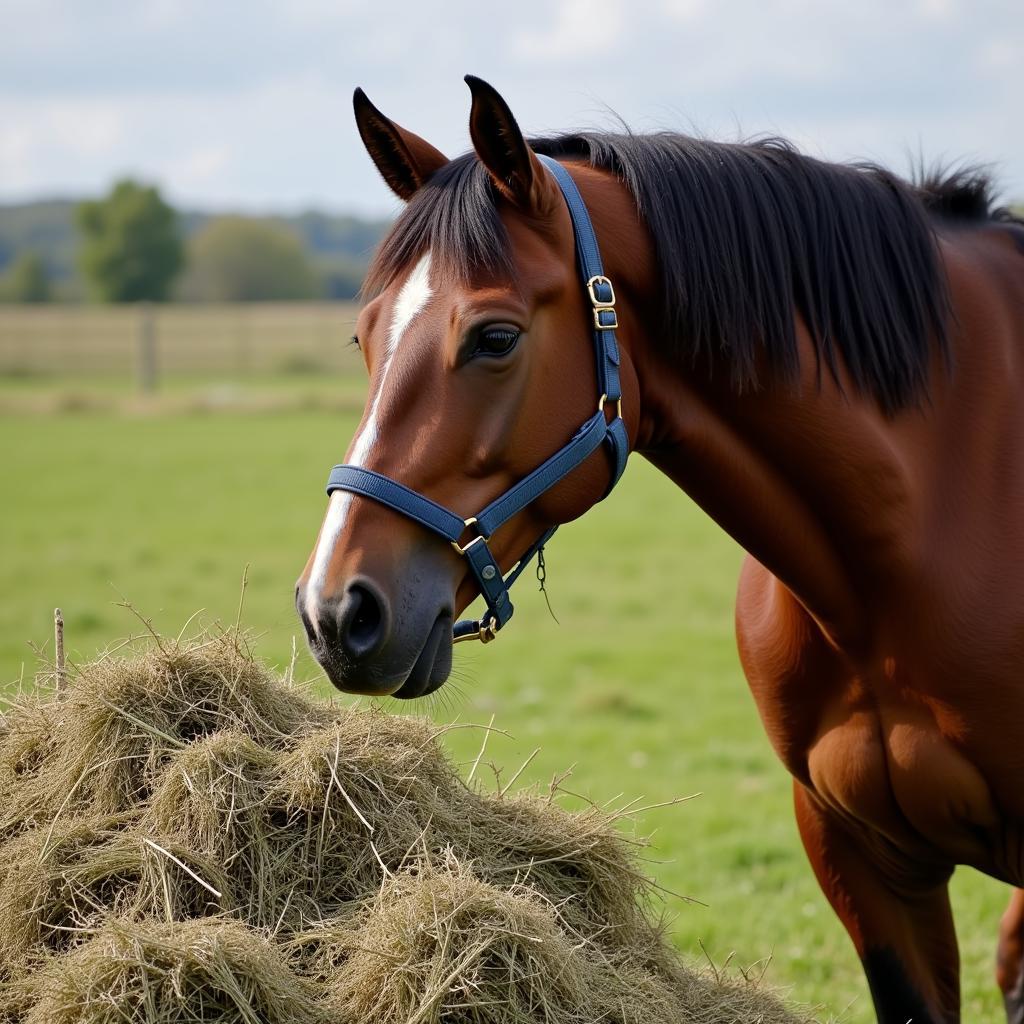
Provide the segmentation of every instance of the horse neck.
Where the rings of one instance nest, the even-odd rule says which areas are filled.
[[[622,297],[620,340],[629,369],[626,400],[638,403],[630,419],[635,449],[680,486],[756,560],[783,583],[840,647],[859,647],[865,638],[864,607],[915,554],[911,549],[913,519],[920,514],[915,449],[921,437],[919,413],[906,413],[897,426],[883,416],[869,397],[860,397],[848,382],[835,382],[825,369],[819,381],[818,360],[809,332],[798,323],[801,371],[799,380],[783,383],[766,372],[758,389],[739,394],[731,384],[728,364],[696,369],[686,360],[670,355],[672,339],[659,338],[655,264],[651,241],[621,186],[593,178],[589,197],[611,275]]]
[[[811,380],[802,388],[773,388],[738,395],[727,385],[727,370],[710,382],[672,368],[648,353],[637,360],[644,437],[638,450],[683,489],[750,554],[784,584],[840,647],[858,646],[864,632],[863,611],[871,595],[887,585],[915,553],[909,548],[918,507],[913,471],[890,427],[872,408]]]

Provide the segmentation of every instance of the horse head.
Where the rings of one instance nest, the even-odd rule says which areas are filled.
[[[407,205],[377,253],[367,280],[356,336],[371,381],[366,407],[346,459],[367,481],[392,481],[467,521],[466,533],[450,543],[401,511],[348,488],[333,491],[316,545],[298,582],[295,600],[312,650],[333,683],[344,691],[411,698],[437,690],[451,674],[454,621],[480,591],[480,582],[510,570],[553,526],[576,518],[601,499],[615,477],[615,462],[595,447],[560,480],[513,514],[486,541],[494,562],[474,574],[462,554],[475,537],[472,517],[564,447],[595,414],[601,370],[594,357],[594,313],[577,273],[573,219],[552,172],[529,146],[503,98],[484,81],[467,76],[472,95],[470,130],[474,151],[454,160],[384,116],[359,89],[355,94],[355,117],[365,147],[387,184]],[[636,388],[625,355],[620,368],[626,391]]]

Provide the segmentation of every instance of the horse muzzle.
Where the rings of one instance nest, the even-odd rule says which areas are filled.
[[[440,595],[418,593],[414,602],[410,594],[400,593],[397,600],[390,599],[382,587],[364,575],[351,578],[339,593],[308,602],[305,587],[300,583],[296,591],[296,604],[312,652],[334,686],[343,692],[375,696],[390,696],[407,699],[423,696],[439,688],[450,675],[452,663],[452,614],[450,600],[441,600]]]

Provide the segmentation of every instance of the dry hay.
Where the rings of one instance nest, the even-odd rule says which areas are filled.
[[[17,699],[0,721],[0,1021],[9,1024],[117,1022],[255,1024],[510,1024],[514,1022],[656,1024],[672,1022],[793,1024],[804,1020],[757,985],[686,968],[664,941],[632,841],[617,828],[615,816],[595,808],[569,812],[549,793],[496,794],[466,785],[442,752],[432,723],[315,701],[253,660],[242,637],[233,632],[184,643],[158,639],[144,654],[101,660],[80,670],[61,696],[44,690]]]

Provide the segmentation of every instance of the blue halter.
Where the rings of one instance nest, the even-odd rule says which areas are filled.
[[[336,490],[346,490],[374,500],[402,514],[447,540],[466,560],[487,606],[487,614],[480,620],[462,620],[454,626],[453,641],[477,639],[489,643],[514,614],[508,589],[556,531],[557,527],[549,528],[522,556],[513,570],[504,578],[487,543],[494,532],[585,461],[602,444],[608,444],[614,469],[609,492],[624,472],[628,454],[628,437],[621,415],[620,360],[615,331],[618,326],[613,285],[604,274],[597,241],[585,203],[569,173],[555,160],[542,155],[538,157],[552,173],[561,189],[573,223],[578,267],[592,308],[599,397],[596,411],[561,449],[480,512],[466,520],[441,505],[382,474],[353,465],[339,465],[332,468],[327,485],[328,496]],[[468,530],[476,534],[464,544],[459,543]],[[614,407],[614,415],[609,423],[605,409]]]

